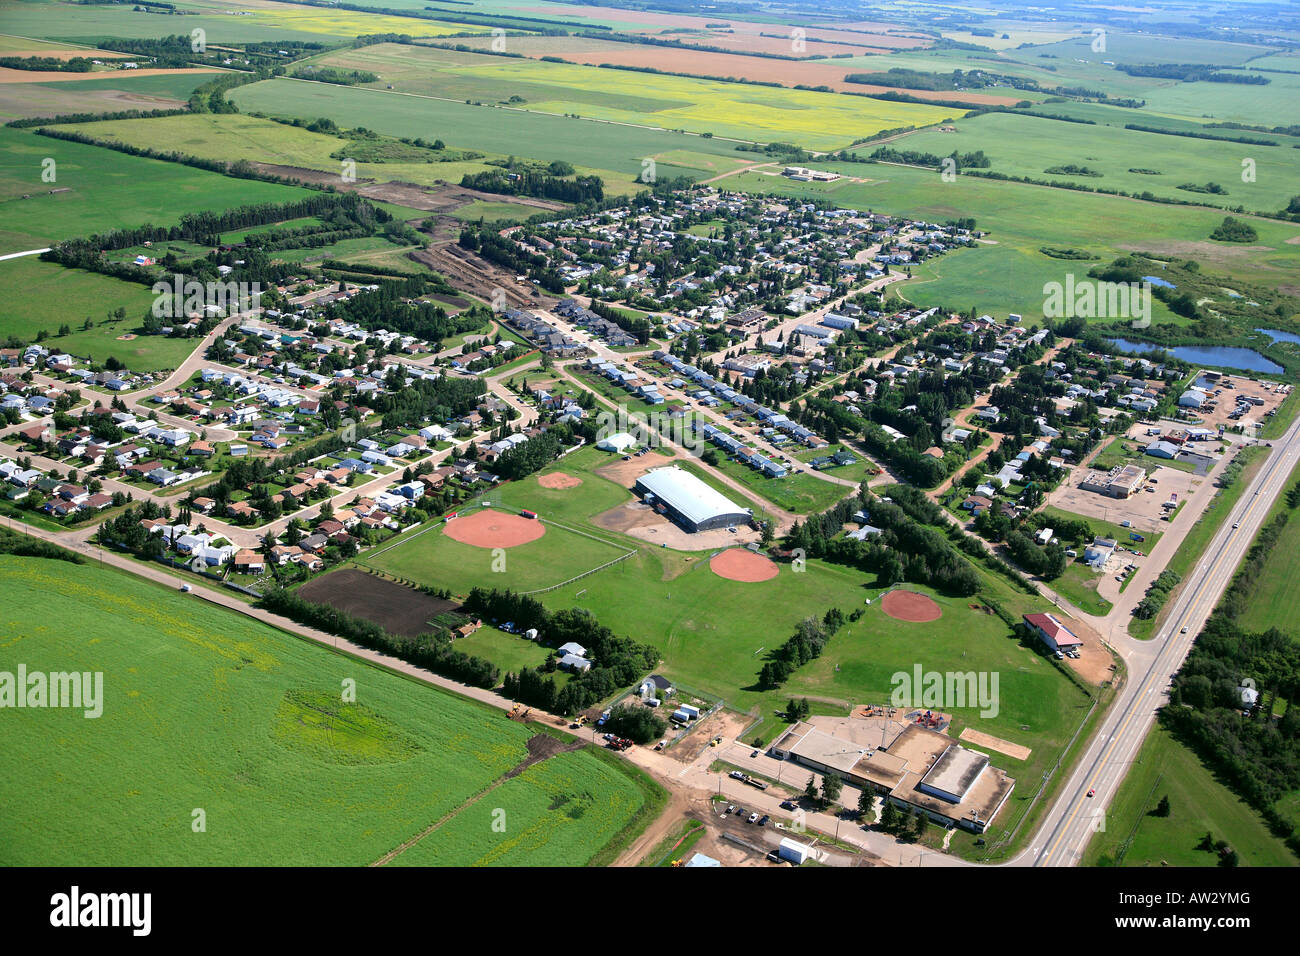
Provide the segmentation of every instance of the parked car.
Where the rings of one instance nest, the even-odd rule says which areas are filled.
[[[759,827],[764,826],[768,823],[770,819],[770,815],[764,814],[758,821]]]
[[[758,821],[760,815],[756,812],[751,814],[748,818],[748,822],[752,824]]]
[[[796,805],[792,801],[786,800],[780,803],[780,808],[787,810],[792,811],[796,810]]]

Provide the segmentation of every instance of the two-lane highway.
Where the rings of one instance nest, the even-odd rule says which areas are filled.
[[[1165,702],[1170,678],[1181,666],[1195,638],[1222,596],[1278,496],[1285,493],[1288,478],[1300,459],[1300,418],[1273,447],[1267,460],[1217,532],[1170,610],[1165,624],[1152,640],[1156,651],[1130,676],[1029,848],[1016,859],[1017,864],[1064,866],[1079,864],[1090,837],[1104,827],[1105,810],[1131,766],[1155,720],[1158,707]]]

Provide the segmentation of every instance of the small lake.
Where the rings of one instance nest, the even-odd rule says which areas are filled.
[[[1262,333],[1268,336],[1274,342],[1284,342],[1300,344],[1300,335],[1293,333],[1272,329],[1258,328],[1253,331]]]
[[[1153,276],[1143,276],[1142,279],[1154,285],[1172,289],[1176,288],[1175,284],[1161,278]]]
[[[1241,347],[1213,346],[1175,346],[1163,349],[1178,359],[1191,364],[1270,374],[1283,374],[1284,368],[1254,350]],[[1119,338],[1109,338],[1109,342],[1127,354],[1144,354],[1163,350],[1160,346]]]

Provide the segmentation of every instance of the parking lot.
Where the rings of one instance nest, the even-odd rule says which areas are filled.
[[[1048,497],[1048,504],[1086,518],[1095,518],[1118,525],[1125,521],[1130,521],[1132,530],[1140,533],[1165,531],[1169,524],[1162,520],[1165,510],[1162,506],[1174,494],[1180,503],[1204,486],[1208,479],[1172,468],[1160,466],[1149,474],[1143,488],[1126,499],[1113,498],[1078,487],[1087,473],[1087,469],[1078,469],[1055,491]]]
[[[1259,425],[1268,420],[1268,413],[1274,410],[1281,404],[1291,387],[1271,382],[1262,382],[1239,375],[1225,376],[1217,382],[1205,382],[1211,400],[1200,409],[1189,409],[1190,416],[1200,419],[1199,424],[1204,427],[1217,428],[1221,423],[1230,429],[1251,421]],[[1237,419],[1230,417],[1235,413],[1238,403],[1237,398],[1248,396],[1263,400],[1261,405],[1250,405],[1250,410]]]

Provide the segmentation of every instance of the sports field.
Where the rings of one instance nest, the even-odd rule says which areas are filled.
[[[655,796],[655,786],[589,752],[566,753],[554,769],[544,760],[497,789],[487,806],[505,810],[505,832],[482,827],[473,798],[527,758],[533,729],[507,720],[499,712],[339,655],[190,597],[110,569],[43,559],[0,557],[0,608],[9,638],[0,656],[0,670],[103,672],[103,713],[88,720],[79,709],[27,709],[7,711],[6,745],[0,752],[0,862],[13,865],[366,865],[439,823],[472,839],[428,842],[438,853],[429,863],[468,865],[487,857],[503,865],[538,862],[536,840],[544,836],[563,849],[562,863],[579,866],[604,853]],[[564,812],[595,792],[601,804],[589,813]],[[355,681],[356,703],[341,700],[346,681]],[[205,829],[195,831],[196,811],[202,812]]]
[[[461,508],[461,517],[433,524],[401,540],[399,544],[368,553],[360,559],[363,565],[418,584],[450,589],[455,594],[463,596],[475,585],[492,586],[526,592],[557,585],[613,560],[631,549],[546,521],[527,521],[533,529],[546,532],[534,540],[515,544],[509,534],[501,536],[474,534],[466,536],[484,543],[480,545],[458,540],[465,524],[477,523],[486,513],[525,522],[515,514],[476,508]]]

